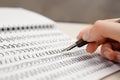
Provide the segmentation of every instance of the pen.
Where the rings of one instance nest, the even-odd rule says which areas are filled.
[[[68,51],[74,48],[75,47],[81,47],[89,43],[90,42],[85,41],[82,39],[81,39],[77,41],[73,44],[66,48],[61,51],[63,52],[64,51]]]
[[[71,50],[72,49],[75,47],[81,47],[89,43],[90,42],[85,41],[82,39],[81,39],[77,41],[73,44],[66,48],[62,50],[62,52]],[[120,19],[118,19],[114,22],[120,23]]]

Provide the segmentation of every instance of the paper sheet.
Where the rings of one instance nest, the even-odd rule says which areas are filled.
[[[98,54],[100,53],[88,54],[85,50],[85,46],[81,48],[75,48],[70,51],[65,52],[61,52],[61,50],[67,47],[75,42],[75,40],[66,35],[54,27],[50,27],[50,28],[44,26],[44,27],[37,29],[24,30],[10,31],[0,32],[0,80],[97,80],[102,78],[116,71],[120,70],[120,69],[119,65],[115,64],[108,60],[103,58]],[[39,18],[35,15],[28,12],[23,12],[26,10],[20,11],[22,10],[12,9],[0,9],[1,13],[8,14],[5,12],[9,12],[9,14],[13,15],[13,11],[16,16],[18,16],[16,15],[29,16],[26,14],[30,14],[29,18],[28,19],[19,17],[12,19],[11,24],[9,21],[11,20],[7,20],[7,22],[4,22],[8,18],[3,17],[3,22],[0,20],[2,24],[0,25],[7,25],[8,23],[15,26],[21,24],[25,26],[26,23],[29,27],[29,25],[33,24],[33,26],[39,25],[39,26],[43,25],[42,23],[43,21],[46,26],[49,22],[49,24],[53,24],[53,21],[51,21],[45,18],[39,17]],[[16,18],[18,20],[15,25]],[[22,22],[22,19],[26,19],[23,22]],[[39,20],[42,21],[40,24]],[[30,17],[31,15],[32,17],[31,19]],[[7,26],[10,27],[10,26],[11,25]]]
[[[120,69],[119,66],[118,66],[107,60],[102,58],[98,53],[91,55],[86,52],[84,47],[82,48],[76,48],[70,51],[64,52],[61,53],[61,50],[65,48],[74,42],[76,41],[74,40],[73,40],[66,35],[62,33],[58,30],[54,28],[50,28],[52,29],[45,29],[22,31],[18,31],[10,33],[8,32],[1,34],[0,57],[0,80],[33,80],[58,80],[56,79],[65,80],[81,80],[94,80],[102,78],[107,75],[116,71]]]

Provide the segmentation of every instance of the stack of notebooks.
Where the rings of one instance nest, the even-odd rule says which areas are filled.
[[[60,51],[62,50],[75,42],[76,40],[71,38],[67,35],[60,31],[57,27],[55,22],[39,14],[35,13],[34,12],[19,8],[0,8],[0,80],[97,80],[102,78],[110,74],[119,70],[120,70],[120,66],[119,65],[105,59],[101,57],[99,53],[95,53],[91,55],[86,52],[85,47],[79,48],[74,48],[73,50],[62,52]]]

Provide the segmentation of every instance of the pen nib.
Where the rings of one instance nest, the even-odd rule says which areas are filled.
[[[61,52],[68,51],[77,46],[75,45],[77,44],[72,44],[74,45],[71,45],[68,47],[62,50]]]

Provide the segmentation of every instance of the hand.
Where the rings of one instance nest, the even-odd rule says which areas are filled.
[[[83,38],[82,39],[86,40],[84,41],[92,42],[87,45],[87,49],[86,49],[89,53],[93,53],[101,44],[101,55],[105,57],[110,60],[117,62],[119,62],[120,64],[120,23],[118,23],[115,21],[119,19],[110,19],[108,20],[102,20],[96,21],[94,25],[87,28],[80,32],[77,38],[79,39]]]

